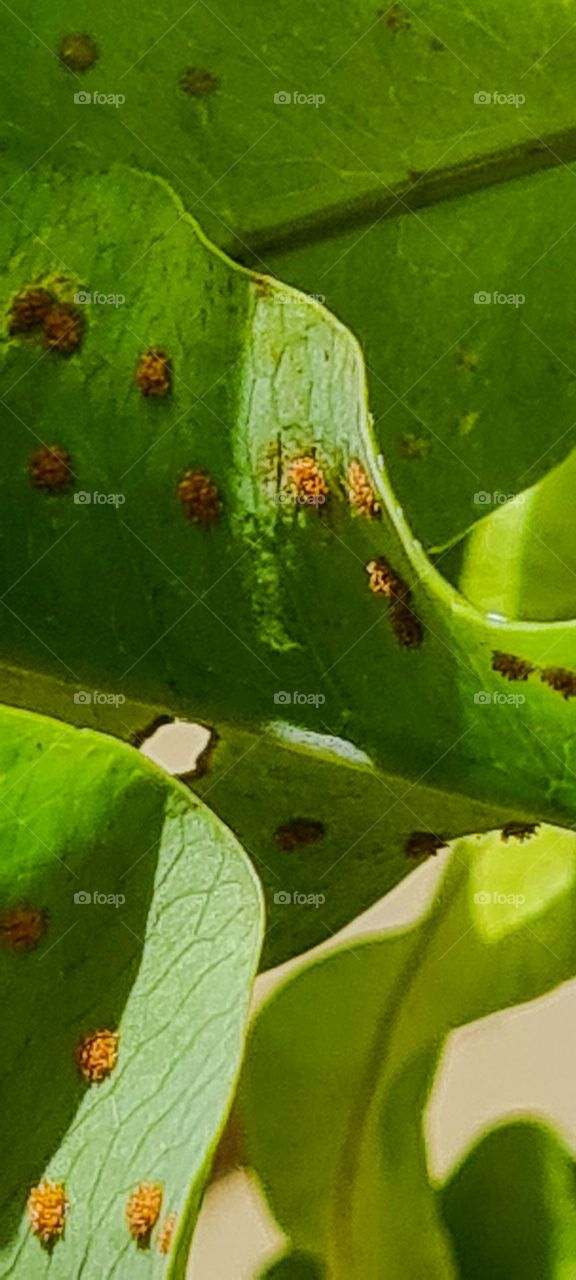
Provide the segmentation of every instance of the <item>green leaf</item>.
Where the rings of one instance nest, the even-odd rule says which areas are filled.
[[[312,1255],[300,1252],[289,1252],[274,1262],[262,1272],[259,1280],[321,1280],[325,1273],[321,1264]]]
[[[276,283],[239,269],[208,245],[169,188],[158,179],[119,168],[71,181],[43,167],[22,179],[5,200],[18,216],[3,223],[2,253],[12,267],[3,287],[7,313],[20,291],[39,281],[84,319],[83,342],[69,358],[41,346],[41,334],[7,334],[1,357],[2,387],[0,578],[3,613],[0,680],[2,696],[77,722],[93,724],[104,697],[107,727],[124,734],[136,725],[134,706],[203,720],[220,738],[204,792],[270,873],[272,890],[323,894],[325,878],[329,914],[284,912],[273,960],[285,957],[291,931],[305,947],[348,920],[403,876],[407,836],[423,831],[447,838],[514,819],[572,821],[576,770],[571,708],[561,693],[532,678],[512,692],[492,666],[494,650],[513,654],[537,668],[553,645],[557,666],[574,665],[574,624],[511,626],[473,610],[436,572],[411,534],[377,456],[369,421],[360,353],[350,333],[317,304]],[[285,820],[312,820],[330,828],[322,865],[305,850],[305,864],[285,878],[285,850],[273,850],[273,832],[256,831],[252,800],[265,785],[275,815],[279,788],[289,797]],[[187,519],[178,486],[188,471],[207,471],[219,491],[219,519],[209,526]],[[140,358],[150,347],[165,349],[174,364],[171,395],[142,396],[133,379]],[[325,505],[295,502],[290,480],[293,464],[313,453],[329,491]],[[71,484],[51,492],[37,486],[37,451],[55,445],[70,457]],[[373,561],[388,564],[410,603],[399,608],[370,588]],[[360,467],[381,511],[369,519],[350,502],[348,477],[352,465]],[[71,302],[78,290],[118,299],[119,281],[139,258],[141,283],[121,304]],[[277,739],[274,721],[283,726],[278,754],[255,774],[256,749]],[[28,539],[14,541],[13,529],[25,521]],[[306,763],[318,768],[298,793]],[[53,252],[70,266],[54,276]],[[166,300],[166,279],[178,281]],[[370,868],[357,876],[360,856]]]
[[[15,0],[6,13],[7,42],[1,80],[4,165],[18,176],[48,150],[56,150],[58,166],[72,174],[82,168],[89,153],[106,163],[119,158],[170,178],[216,240],[227,247],[245,243],[265,254],[267,245],[301,234],[326,234],[343,223],[365,225],[407,200],[417,205],[446,192],[504,177],[552,161],[546,143],[564,158],[576,158],[572,79],[576,36],[564,3],[542,7],[538,0],[483,1],[480,10],[471,11],[462,0],[453,5],[423,0],[416,10],[398,3],[377,10],[371,0],[362,0],[352,8],[341,0],[322,13],[282,0],[273,11],[212,0],[184,9],[176,0],[164,0],[150,12],[131,3],[121,10],[110,0],[62,0],[58,10],[40,10],[33,0]],[[98,57],[87,69],[74,71],[62,63],[64,36],[85,31],[96,46]],[[496,88],[525,100],[515,104],[474,102],[474,96]],[[115,97],[115,102],[74,102],[76,93]],[[316,103],[274,101],[297,93],[316,97]]]
[[[33,0],[22,0],[5,14],[12,40],[0,76],[4,131],[0,139],[8,188],[47,155],[69,179],[84,170],[87,153],[108,164],[119,159],[169,180],[215,242],[259,268],[321,296],[357,334],[367,352],[371,403],[396,492],[426,547],[445,547],[481,515],[474,492],[515,493],[529,468],[533,482],[573,446],[569,301],[564,288],[572,242],[572,178],[566,164],[576,158],[576,126],[571,90],[576,34],[563,0],[543,8],[538,0],[482,1],[481,10],[424,0],[417,11],[398,3],[378,10],[367,0],[353,8],[338,2],[321,24],[307,6],[280,3],[272,16],[249,5],[240,11],[221,0],[197,3],[183,13],[174,0],[166,0],[150,14],[130,9],[65,0],[56,13],[38,13]],[[62,60],[62,39],[87,29],[99,56],[88,69],[72,70]],[[474,292],[526,293],[529,333],[512,307],[475,308]],[[550,175],[508,183],[543,167],[557,167]],[[522,389],[509,397],[511,377]],[[139,258],[129,271],[138,283]],[[101,99],[76,103],[77,94]]]
[[[576,897],[576,837],[549,827],[528,841],[504,842],[497,833],[456,842],[434,902],[420,922],[404,931],[336,950],[305,965],[281,987],[257,1017],[251,1035],[241,1094],[248,1160],[261,1179],[276,1217],[295,1246],[324,1256],[331,1276],[398,1277],[426,1272],[434,1280],[451,1280],[457,1274],[451,1241],[439,1215],[436,1192],[429,1178],[421,1119],[448,1032],[487,1014],[538,997],[576,973],[576,950],[571,923]]]
[[[261,932],[260,895],[256,880],[236,840],[200,802],[131,749],[108,738],[25,713],[0,710],[0,775],[2,779],[0,922],[0,981],[6,1010],[1,1057],[5,1155],[2,1167],[2,1275],[34,1279],[42,1277],[184,1276],[189,1243],[211,1157],[225,1119],[241,1055],[245,1017]],[[31,1232],[25,1208],[29,1190],[45,1181],[63,1185],[68,1203],[64,1234],[50,1252]],[[139,1248],[129,1233],[125,1215],[129,1195],[145,1181],[162,1187],[162,1213],[149,1248]],[[118,1034],[118,1060],[108,1077],[97,1084],[84,1079],[76,1057],[85,1038],[103,1030]],[[171,1253],[163,1260],[158,1251],[158,1232],[171,1212],[177,1218]]]
[[[442,1212],[453,1237],[460,1280],[507,1280],[519,1274],[527,1280],[568,1280],[576,1271],[576,1203],[573,1158],[550,1129],[534,1122],[518,1121],[489,1130],[467,1155],[442,1189]]]
[[[464,544],[459,584],[461,591],[480,608],[496,609],[501,613],[523,619],[561,620],[576,615],[576,563],[572,509],[576,455],[574,450],[566,460],[512,503],[508,503],[479,523]]]
[[[573,212],[574,166],[559,166],[553,170],[434,205],[415,215],[400,209],[396,218],[271,256],[275,275],[309,292],[324,294],[327,306],[351,328],[363,346],[375,432],[386,461],[392,485],[416,535],[430,551],[440,553],[491,509],[501,530],[504,513],[497,505],[538,482],[575,447],[574,404],[576,380],[570,335],[576,319],[576,302],[564,282],[576,269],[576,241]],[[495,532],[493,552],[485,572],[493,587],[502,573],[522,573],[522,550],[509,543],[504,567],[500,537]],[[536,524],[536,533],[564,560],[561,534],[553,525],[548,539]],[[507,616],[546,619],[574,616],[570,613],[501,611]],[[564,503],[555,509],[568,522]],[[447,571],[441,553],[437,563]]]

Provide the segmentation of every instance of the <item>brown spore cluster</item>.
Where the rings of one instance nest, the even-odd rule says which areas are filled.
[[[304,505],[320,507],[325,504],[329,495],[329,490],[323,470],[316,459],[312,454],[303,454],[295,458],[289,463],[287,477],[288,487],[296,502]]]
[[[347,471],[347,485],[349,501],[354,510],[368,519],[377,519],[380,514],[380,507],[367,474],[365,470],[357,460],[353,460],[350,464]]]
[[[64,36],[59,47],[58,56],[66,68],[74,72],[83,72],[88,70],[94,65],[98,58],[98,48],[93,38],[86,34],[71,33]]]
[[[143,395],[147,397],[158,398],[166,397],[170,391],[172,382],[172,371],[170,358],[166,352],[157,348],[152,348],[143,354],[139,359],[136,371],[136,385]]]
[[[147,1247],[150,1241],[151,1233],[157,1222],[160,1214],[163,1194],[159,1183],[142,1182],[130,1195],[126,1208],[126,1219],[130,1233],[140,1247]]]
[[[39,1238],[44,1246],[48,1247],[52,1246],[63,1236],[68,1205],[64,1187],[61,1183],[54,1184],[45,1180],[30,1190],[27,1203],[27,1212],[32,1232]]]
[[[23,905],[9,908],[2,912],[0,916],[0,937],[2,944],[6,949],[16,953],[25,953],[35,949],[47,930],[48,920],[47,911],[33,906]]]
[[[178,486],[178,495],[188,519],[192,523],[208,526],[213,525],[218,520],[222,505],[219,489],[209,472],[202,468],[191,468],[185,472]]]
[[[72,482],[71,458],[67,451],[56,445],[44,446],[35,451],[29,461],[29,476],[34,487],[47,492],[54,493],[66,491],[70,486]]]
[[[101,1083],[110,1075],[117,1063],[119,1038],[118,1033],[106,1029],[92,1032],[83,1037],[76,1050],[76,1061],[79,1071],[89,1084]]]

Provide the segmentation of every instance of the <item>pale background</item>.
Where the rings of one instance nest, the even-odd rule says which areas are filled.
[[[555,1123],[564,1139],[576,1148],[576,982],[570,982],[545,997],[515,1010],[496,1014],[455,1033],[449,1039],[428,1110],[427,1129],[433,1174],[441,1177],[486,1126],[503,1117],[531,1114]],[[284,1239],[269,1217],[257,1187],[239,1171],[221,1180],[207,1192],[191,1253],[188,1280],[254,1280],[260,1268],[280,1252]],[[424,910],[442,870],[443,854],[414,871],[382,901],[316,951],[324,951],[344,939],[409,924]],[[196,756],[205,744],[205,731],[198,726],[168,725],[144,746],[145,752],[174,774],[192,770]],[[254,1002],[260,1002],[282,975],[298,964],[298,960],[257,978]]]

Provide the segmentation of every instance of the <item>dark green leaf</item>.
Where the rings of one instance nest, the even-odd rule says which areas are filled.
[[[442,1190],[442,1212],[453,1237],[459,1276],[463,1280],[508,1280],[514,1276],[522,1276],[524,1280],[566,1280],[576,1272],[576,1203],[573,1159],[552,1131],[537,1123],[517,1122],[499,1127],[487,1133],[465,1158]]]

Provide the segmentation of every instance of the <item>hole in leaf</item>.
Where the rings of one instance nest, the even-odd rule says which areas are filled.
[[[173,776],[200,775],[207,772],[211,755],[217,740],[216,732],[203,724],[175,720],[160,725],[144,740],[140,748],[142,754]]]

